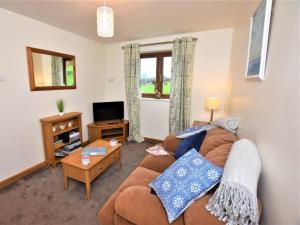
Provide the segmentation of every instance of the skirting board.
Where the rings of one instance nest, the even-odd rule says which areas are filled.
[[[42,162],[32,166],[29,168],[22,171],[17,174],[5,179],[6,180],[0,181],[0,190],[4,188],[17,181],[25,176],[30,174],[40,169],[47,167],[48,165],[46,161],[44,161]],[[144,137],[146,141],[157,144],[158,143],[162,143],[163,141],[163,140],[152,138]],[[88,140],[82,143],[83,146],[86,146],[89,142]]]
[[[145,141],[156,144],[164,142],[164,140],[154,138],[144,137]]]
[[[26,169],[23,171],[6,179],[2,181],[0,181],[0,190],[5,187],[6,187],[11,184],[17,181],[23,177],[40,169],[45,168],[49,164],[45,161],[42,162],[37,164],[30,167],[31,168]],[[90,142],[87,140],[82,142],[83,147],[87,145]]]
[[[0,190],[5,187],[6,187],[22,178],[23,177],[40,169],[47,167],[48,165],[46,161],[44,161],[42,162],[37,164],[17,174],[6,179],[2,181],[0,181]]]

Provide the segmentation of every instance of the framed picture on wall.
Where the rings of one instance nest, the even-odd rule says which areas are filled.
[[[248,49],[248,53],[246,71],[246,78],[264,79],[267,52],[268,40],[270,22],[271,16],[272,4],[272,0],[263,0],[260,4],[257,9],[254,13],[251,18],[250,29]]]

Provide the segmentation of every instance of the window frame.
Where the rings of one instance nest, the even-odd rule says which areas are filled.
[[[141,53],[140,55],[140,59],[147,58],[156,58],[156,72],[155,91],[157,93],[153,94],[147,93],[142,93],[142,98],[147,98],[164,99],[168,99],[170,98],[170,94],[163,94],[163,71],[164,61],[164,57],[172,57],[172,51],[161,51],[159,52],[153,52]]]

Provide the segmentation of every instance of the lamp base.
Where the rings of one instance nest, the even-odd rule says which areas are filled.
[[[210,121],[207,123],[212,124],[213,120],[213,116],[214,110],[212,108],[211,112]]]

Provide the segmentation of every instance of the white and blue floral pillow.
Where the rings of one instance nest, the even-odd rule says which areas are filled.
[[[215,128],[215,126],[210,124],[206,125],[196,126],[194,126],[190,128],[188,128],[182,131],[176,133],[176,137],[179,138],[185,138],[189,137],[206,130],[207,131],[213,128]]]
[[[148,185],[153,188],[157,195],[160,199],[167,213],[169,223],[172,223],[176,219],[196,200],[204,195],[220,181],[223,171],[223,169],[212,164],[199,154],[195,149],[191,149],[174,163],[153,181]]]

